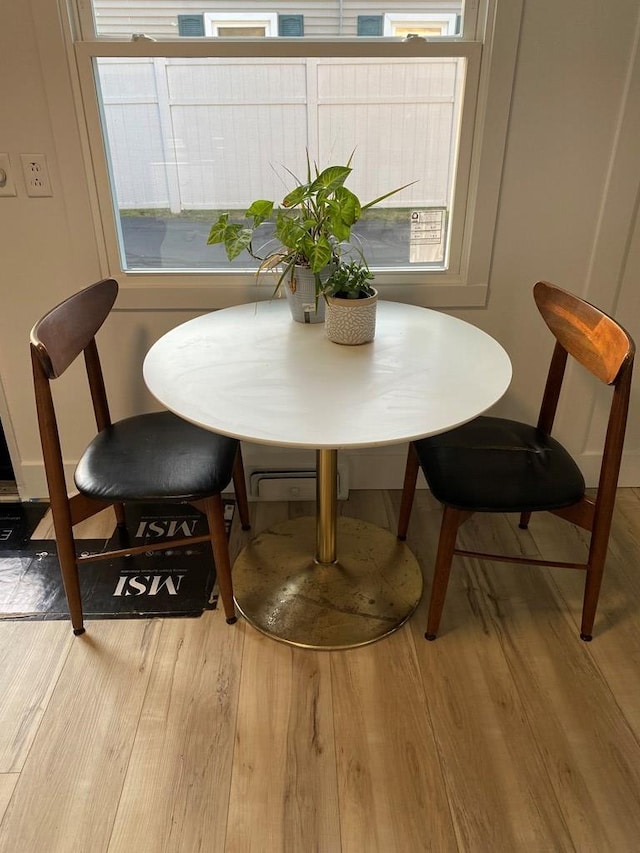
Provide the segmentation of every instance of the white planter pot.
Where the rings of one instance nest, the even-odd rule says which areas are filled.
[[[333,297],[328,297],[327,304],[325,325],[327,337],[333,342],[346,345],[359,345],[372,341],[375,335],[376,315],[378,294],[376,290],[374,295],[363,299],[349,299]]]
[[[293,276],[287,275],[282,283],[292,316],[295,321],[303,323],[322,323],[325,319],[325,302],[322,296],[316,298],[316,284],[315,275],[308,268],[295,266]],[[322,281],[329,276],[329,271],[324,271],[319,274]]]

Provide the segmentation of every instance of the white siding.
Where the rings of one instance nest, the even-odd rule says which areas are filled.
[[[177,14],[200,14],[206,12],[276,12],[280,14],[304,14],[304,35],[309,36],[342,35],[347,36],[357,36],[357,16],[382,14],[395,11],[423,13],[427,11],[459,12],[462,4],[453,0],[435,3],[421,0],[346,0],[342,4],[342,22],[339,15],[340,2],[321,2],[314,0],[267,2],[259,0],[246,0],[241,5],[233,2],[220,3],[216,0],[180,0],[155,0],[151,3],[146,3],[141,0],[94,0],[97,30],[99,35],[128,37],[133,33],[145,33],[154,37],[178,37]]]

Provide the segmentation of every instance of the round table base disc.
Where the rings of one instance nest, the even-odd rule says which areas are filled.
[[[422,575],[418,562],[407,546],[390,531],[355,518],[339,517],[337,528],[337,564],[318,564],[313,559],[316,543],[316,518],[304,517],[284,522],[262,532],[240,553],[233,567],[234,592],[238,609],[250,624],[266,635],[294,646],[326,650],[351,648],[371,643],[398,629],[416,609],[422,595]]]

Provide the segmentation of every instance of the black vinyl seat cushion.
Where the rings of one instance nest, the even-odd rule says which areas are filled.
[[[510,420],[483,416],[449,432],[414,442],[421,466],[433,495],[442,503],[458,509],[493,512],[515,512],[557,509],[576,503],[585,495],[585,483],[578,466],[560,443],[534,426]]]
[[[77,466],[74,477],[77,490],[93,498],[119,502],[124,501],[168,500],[190,501],[220,493],[231,480],[238,443],[237,439],[219,435],[193,425],[169,412],[160,412],[140,415],[119,421],[99,433],[88,446]]]

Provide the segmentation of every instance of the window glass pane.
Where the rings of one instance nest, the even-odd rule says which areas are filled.
[[[92,0],[96,35],[100,37],[113,37],[128,38],[135,33],[142,33],[155,38],[171,38],[203,34],[197,24],[185,28],[179,20],[185,16],[226,20],[235,19],[260,19],[266,15],[304,18],[304,29],[299,32],[299,22],[291,33],[287,27],[282,28],[280,35],[315,37],[352,37],[358,35],[403,36],[408,33],[421,34],[426,36],[451,35],[459,31],[464,5],[463,0],[371,0],[364,6],[359,0],[344,0],[340,3],[328,3],[317,0],[301,0],[293,6],[289,4],[265,6],[264,0],[244,0],[243,4],[233,0],[197,3],[191,0],[120,0]],[[204,26],[205,36],[227,35],[252,36],[253,32],[225,33]],[[380,25],[373,25],[374,18],[379,18]],[[278,36],[277,27],[269,35]]]
[[[264,27],[246,26],[231,26],[217,26],[217,35],[223,37],[249,37],[263,37],[266,35]]]
[[[382,269],[445,268],[455,175],[466,60],[454,57],[395,59],[314,58],[190,59],[138,57],[96,59],[99,97],[124,269],[255,269],[245,252],[230,264],[221,246],[205,244],[210,226],[222,211],[238,218],[256,198],[279,202],[296,185],[293,176],[306,177],[306,150],[319,166],[344,165],[353,151],[352,173],[345,184],[364,204],[404,184],[417,183],[368,210],[353,231],[371,267]],[[261,239],[267,244],[273,229],[265,223]]]

